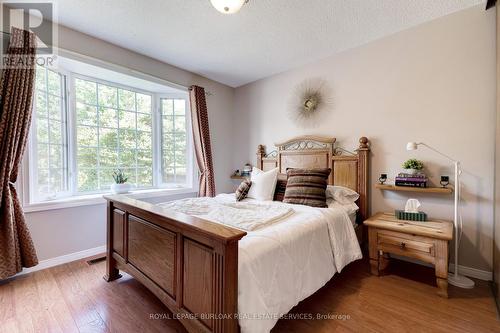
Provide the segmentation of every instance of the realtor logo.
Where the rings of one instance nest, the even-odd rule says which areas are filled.
[[[56,26],[53,22],[54,16],[54,3],[45,1],[43,2],[28,2],[11,0],[13,1],[1,1],[0,10],[0,15],[2,31],[2,56],[5,56],[9,47],[10,34],[12,28],[16,28],[32,32],[36,37],[36,62],[40,65],[51,65],[55,58],[53,47],[53,43],[56,38]]]

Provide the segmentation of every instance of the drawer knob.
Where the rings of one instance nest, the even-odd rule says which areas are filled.
[[[402,248],[400,249],[405,249],[406,245],[405,242],[401,242],[400,247]]]

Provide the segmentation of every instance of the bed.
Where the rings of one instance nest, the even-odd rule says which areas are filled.
[[[267,154],[263,146],[257,148],[257,167],[263,170],[278,168],[281,175],[276,187],[274,202],[266,203],[280,205],[286,184],[284,177],[287,168],[332,168],[328,183],[348,187],[360,194],[354,229],[348,212],[341,209],[322,209],[293,205],[294,214],[263,228],[248,232],[199,217],[178,212],[165,205],[150,204],[124,196],[107,196],[108,205],[106,281],[111,281],[120,277],[119,269],[129,273],[151,290],[175,315],[190,332],[265,332],[271,329],[282,314],[320,288],[337,272],[350,262],[360,258],[359,246],[352,246],[352,238],[363,240],[363,234],[360,222],[367,217],[367,185],[369,150],[368,140],[362,136],[358,149],[353,153],[335,146],[334,138],[304,136],[276,144],[276,149]],[[230,202],[233,197],[222,195],[213,200]]]

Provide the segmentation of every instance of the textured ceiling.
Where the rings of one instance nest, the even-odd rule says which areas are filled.
[[[424,22],[485,2],[484,0],[250,0],[239,13],[232,15],[222,15],[212,7],[209,0],[56,0],[59,23],[123,47],[196,73],[222,83],[235,87],[327,57],[340,51],[351,48]]]

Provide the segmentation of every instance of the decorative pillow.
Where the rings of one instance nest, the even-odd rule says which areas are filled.
[[[291,169],[287,170],[287,184],[284,197],[283,202],[287,203],[304,205],[323,208],[327,207],[326,198],[326,190],[331,169],[329,167],[324,169]]]
[[[259,169],[254,167],[252,170],[251,179],[252,185],[248,193],[247,197],[262,201],[273,200],[274,193],[276,185],[278,174],[278,168],[273,169],[265,172]]]
[[[273,199],[275,201],[283,201],[287,183],[286,179],[279,179],[279,176],[278,178]]]
[[[236,191],[235,193],[236,201],[240,201],[246,198],[252,184],[251,180],[245,179],[239,186]]]
[[[359,194],[356,192],[348,188],[341,186],[336,186],[328,185],[326,190],[326,194],[328,198],[332,198],[336,201],[342,204],[347,205],[355,202],[359,198]]]

